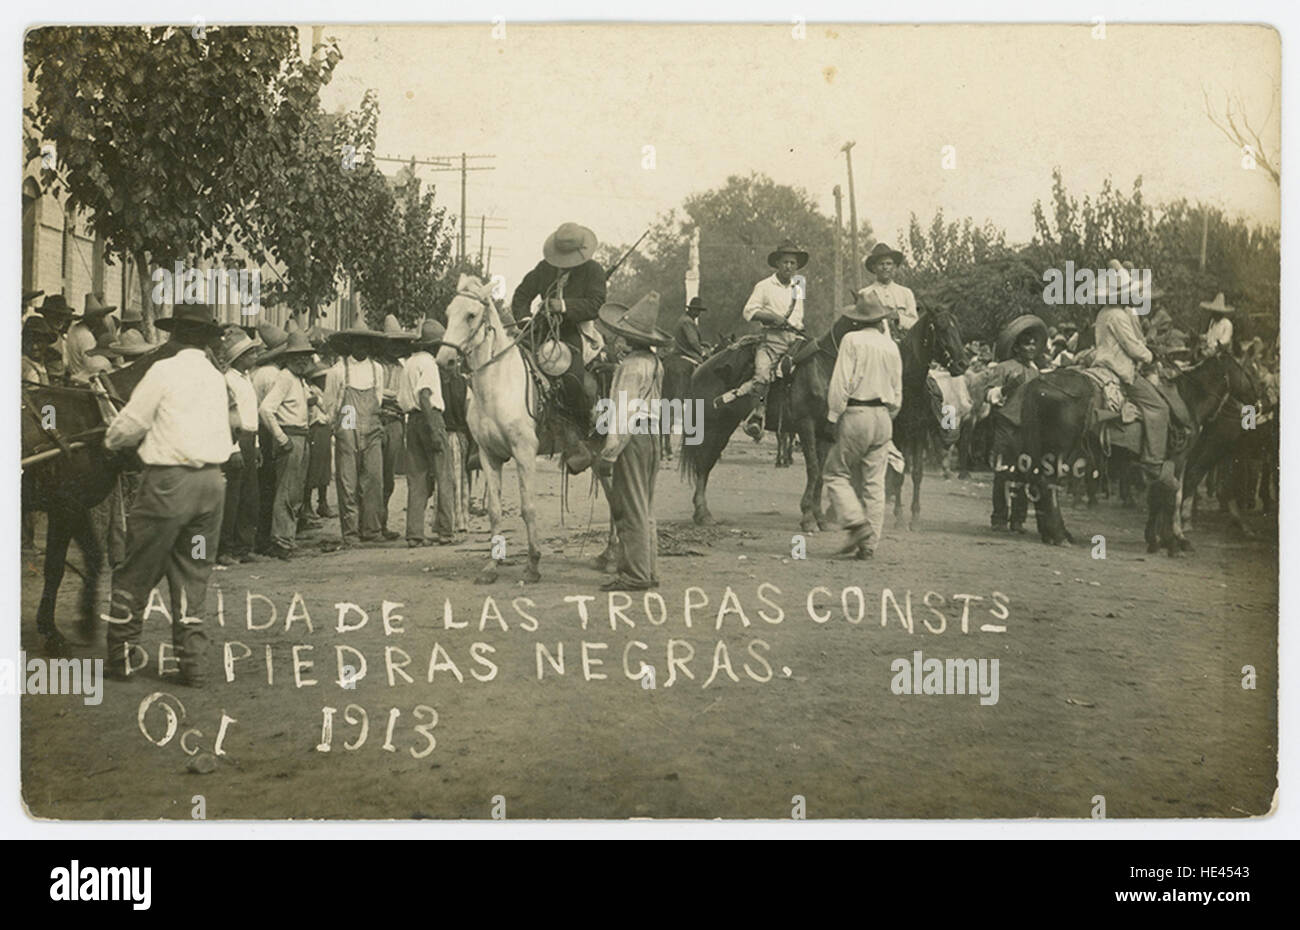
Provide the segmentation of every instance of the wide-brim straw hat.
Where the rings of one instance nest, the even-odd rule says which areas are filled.
[[[305,331],[297,330],[289,333],[286,342],[277,349],[277,357],[284,357],[303,354],[314,355],[316,351]]]
[[[577,223],[567,222],[560,225],[543,243],[543,256],[547,263],[555,267],[563,269],[577,267],[592,259],[598,244],[598,240],[594,231]]]
[[[79,322],[104,316],[118,309],[114,306],[106,305],[96,295],[89,293],[85,295],[83,312],[76,318]]]
[[[877,244],[864,260],[864,268],[874,273],[874,267],[877,263],[885,258],[891,258],[897,266],[905,264],[905,257],[902,252],[882,242]]]
[[[156,347],[149,344],[138,330],[132,329],[124,329],[117,340],[108,347],[108,354],[121,357],[137,357],[149,353]]]
[[[1227,315],[1235,314],[1236,311],[1234,307],[1225,304],[1225,292],[1218,292],[1213,301],[1207,302],[1202,302],[1198,305],[1203,309],[1215,313]]]
[[[412,341],[417,338],[418,334],[403,329],[401,325],[394,314],[387,314],[383,322],[382,335],[388,339],[400,341]]]
[[[659,308],[659,294],[651,290],[631,307],[615,302],[608,302],[601,307],[598,313],[599,319],[610,331],[631,341],[654,346],[662,346],[673,342],[672,337],[657,327]]]
[[[1039,338],[1040,344],[1045,344],[1047,336],[1047,327],[1043,320],[1034,314],[1026,314],[1018,317],[1005,326],[999,334],[996,341],[995,358],[999,362],[1010,358],[1012,350],[1023,335],[1028,332],[1034,332]]]
[[[875,289],[866,289],[856,296],[854,304],[844,307],[841,312],[842,317],[865,323],[877,322],[897,315],[894,310],[884,305]]]
[[[418,348],[430,346],[442,342],[445,335],[445,326],[435,319],[427,319],[422,322],[419,334],[414,337],[413,346]]]
[[[1115,273],[1117,282],[1116,291],[1112,294],[1109,287],[1110,275],[1098,275],[1094,297],[1094,302],[1099,305],[1117,303],[1121,304],[1127,303],[1131,305],[1147,300],[1154,300],[1163,296],[1164,291],[1152,285],[1148,291],[1141,290],[1141,281],[1135,278],[1133,272],[1136,271],[1132,263],[1123,264],[1116,259],[1110,259],[1107,267]]]
[[[795,255],[797,262],[797,267],[801,269],[806,265],[809,258],[809,253],[801,249],[791,240],[786,239],[777,248],[767,255],[767,266],[775,268],[780,255],[786,254]]]
[[[325,340],[324,344],[339,354],[346,354],[340,351],[340,347],[346,347],[353,341],[359,339],[369,340],[375,345],[385,344],[387,340],[383,332],[370,329],[362,323],[345,330],[341,330],[331,334]]]
[[[239,358],[249,352],[259,350],[259,344],[251,338],[241,329],[236,328],[227,332],[223,340],[222,355],[227,365],[233,364]]]
[[[174,306],[172,316],[156,320],[155,325],[158,329],[169,332],[174,330],[179,326],[188,326],[200,329],[213,335],[220,335],[223,330],[221,325],[216,322],[214,305],[199,303],[184,303]]]

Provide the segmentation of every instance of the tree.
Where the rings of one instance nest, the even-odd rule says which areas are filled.
[[[778,184],[766,175],[731,176],[721,188],[687,196],[681,209],[662,214],[655,220],[645,241],[609,281],[610,299],[631,303],[651,289],[661,295],[661,326],[674,323],[685,304],[684,274],[688,270],[690,241],[696,227],[700,230],[701,297],[711,309],[701,319],[701,329],[708,340],[747,328],[740,313],[756,282],[773,273],[766,263],[767,254],[788,238],[810,253],[809,264],[800,272],[805,278],[805,327],[816,333],[828,327],[838,309],[833,307],[834,221],[820,213],[809,194],[801,188]],[[608,268],[631,244],[617,247],[604,245],[597,258]],[[870,226],[862,226],[861,238],[870,241]],[[847,235],[843,236],[843,254],[848,255]]]
[[[253,154],[286,152],[317,107],[317,94],[338,58],[337,48],[306,61],[300,57],[294,27],[46,27],[29,31],[24,41],[28,80],[35,84],[35,104],[25,111],[33,126],[27,156],[39,155],[43,143],[54,143],[55,161],[41,171],[45,187],[66,192],[69,208],[88,214],[89,227],[104,240],[107,254],[136,261],[147,328],[153,324],[150,265],[167,267],[177,260],[192,264],[227,251],[244,227],[242,172]]]
[[[1276,186],[1280,186],[1280,157],[1275,148],[1266,145],[1259,132],[1251,124],[1243,102],[1239,95],[1230,95],[1225,92],[1222,112],[1217,112],[1211,103],[1208,88],[1202,87],[1206,115],[1213,125],[1237,148],[1245,165],[1262,168]],[[1267,113],[1259,124],[1267,130],[1277,105],[1277,92],[1275,88]]]

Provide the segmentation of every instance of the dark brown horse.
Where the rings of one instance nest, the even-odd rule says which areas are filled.
[[[75,539],[82,553],[84,569],[77,628],[82,641],[92,638],[96,624],[96,595],[103,557],[103,546],[90,511],[106,499],[116,484],[121,470],[136,459],[133,452],[123,455],[109,453],[102,444],[107,425],[101,399],[91,387],[50,385],[24,388],[23,458],[44,453],[55,453],[23,468],[21,486],[23,512],[42,511],[48,516],[43,569],[44,585],[36,619],[45,650],[62,654],[69,645],[54,623],[57,596],[66,568],[69,543]],[[126,368],[100,375],[100,384],[119,410],[150,365],[176,351],[171,348],[150,353]],[[53,409],[57,436],[42,428],[40,420],[32,415]]]
[[[938,362],[955,377],[963,375],[966,369],[966,354],[959,326],[954,315],[945,309],[923,312],[901,342],[903,394],[901,408],[893,423],[893,438],[905,461],[905,469],[912,479],[911,515],[908,528],[914,530],[919,526],[921,507],[921,490],[926,452],[931,444],[940,441],[942,412],[937,405],[941,403],[932,392],[928,378],[931,362]],[[896,524],[902,525],[902,479],[887,472],[887,498],[894,496]]]
[[[1022,419],[1020,468],[1029,467],[1030,498],[1034,500],[1038,531],[1044,543],[1063,546],[1074,541],[1064,524],[1060,504],[1060,480],[1067,475],[1082,477],[1100,471],[1092,420],[1095,389],[1091,380],[1079,369],[1059,369],[1026,383]],[[1149,553],[1164,547],[1171,557],[1191,548],[1182,531],[1180,510],[1185,481],[1202,477],[1188,472],[1186,466],[1202,461],[1201,442],[1202,429],[1230,411],[1240,417],[1242,405],[1257,403],[1260,388],[1248,370],[1231,355],[1214,356],[1173,379],[1172,388],[1178,392],[1192,420],[1189,440],[1172,459],[1176,484],[1172,487],[1153,480],[1148,491],[1148,517],[1145,534]]]
[[[843,326],[836,325],[826,334],[796,352],[791,372],[773,384],[768,395],[767,426],[770,430],[788,429],[793,426],[799,437],[806,468],[806,483],[801,502],[801,529],[808,534],[828,526],[821,504],[823,463],[832,441],[826,416],[826,395]],[[707,486],[710,474],[736,428],[754,408],[754,395],[746,395],[720,409],[714,409],[713,399],[743,383],[753,375],[754,349],[760,337],[748,336],[715,352],[700,365],[691,379],[691,398],[703,401],[704,418],[699,445],[682,445],[681,472],[693,482],[694,522],[702,525],[714,522],[707,503]]]

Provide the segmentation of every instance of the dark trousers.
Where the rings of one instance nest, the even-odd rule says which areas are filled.
[[[451,456],[445,429],[441,438],[441,448],[434,450],[432,430],[426,416],[420,411],[408,415],[406,427],[406,463],[405,474],[407,486],[406,535],[407,540],[423,540],[425,515],[429,498],[436,492],[434,531],[439,538],[450,539],[453,535],[454,492]]]
[[[657,435],[634,434],[615,463],[611,485],[610,510],[618,532],[619,549],[618,572],[621,579],[640,585],[650,585],[659,581],[657,573],[657,527],[654,515],[654,489],[659,459],[659,444]]]
[[[383,427],[382,452],[382,499],[379,513],[381,528],[386,531],[388,527],[388,517],[389,503],[395,487],[395,466],[403,446],[404,434],[402,418],[389,419],[386,415],[381,415],[381,423]]]
[[[219,553],[235,557],[250,553],[256,542],[257,524],[260,514],[259,472],[255,465],[257,454],[257,438],[250,432],[241,434],[239,442],[242,465],[235,465],[229,462],[224,467],[226,482],[226,492]]]
[[[220,537],[226,480],[218,465],[195,469],[178,466],[146,466],[127,521],[125,556],[114,575],[107,635],[107,662],[110,669],[122,672],[131,646],[137,644],[143,627],[143,614],[152,591],[165,576],[169,586],[173,644],[182,675],[201,679],[208,640],[203,625],[207,587]]]
[[[273,436],[265,426],[259,426],[259,444],[262,451],[262,462],[257,472],[259,489],[256,546],[259,551],[264,551],[270,547],[272,539],[272,522],[277,483],[276,466],[276,445]]]

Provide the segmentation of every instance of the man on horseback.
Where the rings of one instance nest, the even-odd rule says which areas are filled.
[[[576,474],[590,465],[590,453],[582,441],[590,431],[594,383],[589,387],[585,367],[584,342],[597,347],[598,339],[593,322],[606,298],[606,280],[604,270],[593,258],[598,242],[594,231],[570,221],[563,224],[544,241],[543,260],[524,276],[512,296],[511,311],[516,321],[528,318],[533,299],[541,297],[542,303],[533,325],[545,324],[568,351],[569,359],[559,375],[559,396],[574,427],[566,438],[565,465]]]
[[[698,320],[701,313],[708,309],[700,297],[696,296],[687,305],[674,330],[673,337],[673,345],[678,355],[698,365],[703,359],[706,349],[701,339]]]
[[[914,294],[910,289],[894,281],[893,277],[895,270],[905,262],[903,253],[882,242],[877,244],[864,262],[865,269],[876,276],[876,281],[861,290],[860,294],[874,293],[897,322],[898,336],[905,334],[918,321],[918,311]],[[893,335],[886,320],[885,333]]]
[[[157,321],[158,328],[170,331],[179,351],[151,366],[107,430],[103,444],[110,452],[137,446],[144,469],[128,520],[124,560],[115,573],[107,634],[107,673],[119,679],[129,674],[131,652],[139,648],[144,612],[153,588],[166,576],[170,591],[174,645],[182,684],[202,686],[208,640],[203,628],[207,585],[218,550],[225,490],[222,467],[232,452],[226,379],[213,363],[209,348],[222,331],[215,322],[213,305],[185,304],[176,307],[171,317]]]
[[[756,321],[763,327],[763,341],[755,352],[753,377],[730,392],[715,399],[716,408],[751,393],[757,396],[756,404],[743,425],[743,431],[757,441],[762,436],[768,389],[781,359],[799,339],[803,330],[805,285],[802,280],[794,280],[795,272],[806,265],[810,255],[788,239],[767,256],[767,264],[776,271],[756,284],[742,312],[745,322]]]
[[[1094,325],[1096,347],[1093,364],[1107,369],[1119,379],[1128,397],[1140,410],[1144,426],[1141,465],[1151,476],[1169,485],[1176,481],[1173,463],[1167,460],[1167,453],[1172,401],[1159,388],[1140,373],[1138,366],[1150,364],[1154,357],[1140,329],[1134,307],[1128,304],[1138,300],[1133,276],[1115,260],[1109,264],[1115,274],[1110,277],[1099,277],[1095,300],[1102,306]],[[1180,422],[1187,423],[1189,419],[1179,400],[1177,412]]]

